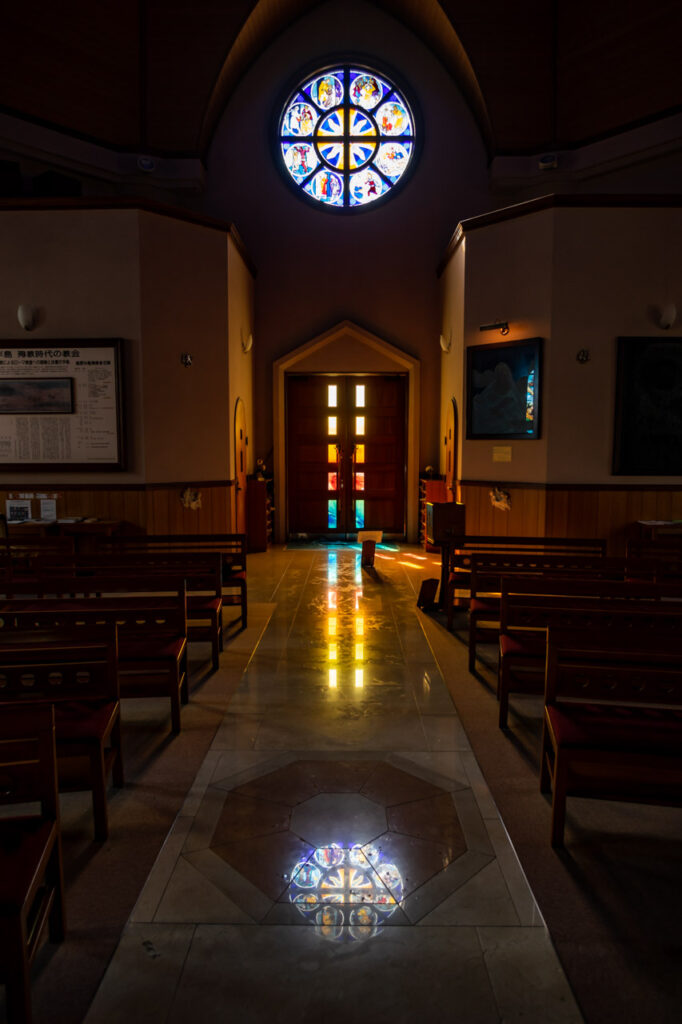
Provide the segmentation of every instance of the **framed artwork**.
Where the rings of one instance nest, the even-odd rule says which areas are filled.
[[[467,432],[467,439],[496,439],[519,440],[538,439],[540,435],[540,406],[542,338],[533,338],[515,342],[471,346],[467,348]]]
[[[0,469],[23,471],[42,470],[123,469],[125,462],[122,414],[122,341],[118,339],[60,339],[22,344],[14,340],[0,343]]]
[[[682,338],[619,337],[617,341],[617,354],[613,465],[613,475],[682,475]]]
[[[28,415],[41,414],[67,414],[73,412],[73,378],[51,378],[0,378],[0,414],[24,414]]]

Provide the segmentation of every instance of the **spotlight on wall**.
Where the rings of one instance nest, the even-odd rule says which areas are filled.
[[[241,343],[243,352],[246,354],[250,351],[253,345],[253,334],[249,333],[245,339],[242,335],[242,341]]]
[[[37,322],[37,309],[29,305],[23,304],[18,306],[17,313],[17,318],[20,325],[25,331],[29,331],[33,330]]]
[[[677,318],[677,309],[675,304],[671,302],[662,307],[659,312],[659,326],[663,329],[669,329],[674,325]]]
[[[440,349],[445,353],[449,353],[451,346],[451,336],[447,340],[443,334],[441,334],[439,339]]]
[[[479,325],[479,331],[486,331],[499,330],[502,336],[509,334],[509,325],[507,321],[496,321],[488,324]]]
[[[192,367],[193,359],[191,354],[187,353],[182,353],[180,357],[181,364],[186,368]]]

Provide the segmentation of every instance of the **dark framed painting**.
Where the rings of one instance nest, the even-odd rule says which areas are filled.
[[[73,414],[73,380],[69,377],[64,378],[6,378],[0,380],[0,414],[23,414],[28,415],[51,414]]]
[[[540,413],[542,338],[533,338],[519,341],[472,346],[467,348],[466,390],[467,400],[467,439],[488,439],[531,440],[540,438]]]
[[[682,475],[682,338],[620,337],[617,341],[616,391],[613,458],[613,475]]]

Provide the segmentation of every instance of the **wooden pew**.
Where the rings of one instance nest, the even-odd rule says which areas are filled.
[[[578,554],[545,554],[510,553],[506,554],[476,554],[471,557],[469,571],[470,598],[468,615],[469,635],[469,671],[474,673],[477,643],[496,642],[499,634],[500,600],[503,578],[546,578],[569,579],[573,577],[613,580],[635,579],[656,580],[660,567],[658,563],[649,561]]]
[[[211,534],[164,534],[120,535],[99,539],[98,550],[102,551],[123,552],[144,551],[148,553],[187,552],[202,553],[219,552],[222,560],[223,606],[240,606],[241,627],[245,628],[247,624],[247,541],[245,533],[215,533]]]
[[[567,797],[575,796],[670,805],[682,804],[682,636],[609,631],[603,634],[550,628],[548,636],[540,787],[542,792],[552,792],[551,844],[556,847],[563,845]]]
[[[512,537],[477,535],[469,535],[457,540],[449,549],[449,558],[447,594],[447,621],[448,629],[452,628],[457,591],[462,590],[468,591],[470,586],[470,574],[472,558],[476,556],[495,556],[538,555],[602,557],[606,555],[606,541],[602,539],[543,537]]]
[[[124,581],[116,578],[88,577],[68,578],[50,580],[55,596],[0,602],[0,616],[7,629],[29,629],[50,630],[82,628],[87,636],[99,627],[116,625],[118,629],[118,674],[121,697],[167,697],[170,702],[173,733],[181,732],[180,707],[188,702],[187,631],[186,597],[183,583],[175,585],[172,591],[162,595],[131,595],[125,592]]]
[[[121,787],[124,781],[121,736],[118,676],[116,626],[111,624],[94,638],[89,630],[75,636],[72,632],[39,631],[26,632],[8,624],[8,615],[1,613],[4,624],[0,647],[0,700],[3,704],[20,702],[30,707],[54,704],[59,787],[61,791],[92,790],[95,839],[102,841],[108,837],[107,779],[111,776],[115,786]]]
[[[0,718],[0,804],[4,810],[0,820],[0,978],[6,989],[7,1024],[31,1024],[30,970],[46,927],[52,942],[62,942],[65,932],[64,891],[57,788],[53,706],[29,707],[21,703],[3,706]],[[29,814],[24,808],[12,815],[11,806],[37,804],[39,809]]]
[[[47,555],[35,561],[35,574],[41,593],[49,592],[51,579],[72,575],[80,577],[92,575],[110,578],[121,578],[131,592],[142,589],[146,592],[178,587],[183,580],[187,594],[187,638],[189,642],[207,642],[211,644],[213,670],[219,668],[219,655],[223,648],[223,627],[222,562],[220,552],[153,552],[123,550],[119,552],[101,551],[93,554]]]
[[[682,632],[682,591],[679,587],[640,581],[569,580],[539,580],[504,578],[502,592],[498,676],[499,727],[506,728],[510,695],[514,693],[539,694],[543,692],[547,628],[571,628],[577,635],[593,631],[605,633],[615,630],[672,633]]]

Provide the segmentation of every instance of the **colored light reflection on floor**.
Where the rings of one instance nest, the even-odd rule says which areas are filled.
[[[403,896],[404,884],[398,867],[386,859],[379,848],[373,845],[331,843],[327,846],[319,847],[309,856],[297,863],[291,874],[290,900],[305,919],[315,926],[315,932],[322,938],[335,942],[364,941],[380,933],[382,924],[395,912]]]

